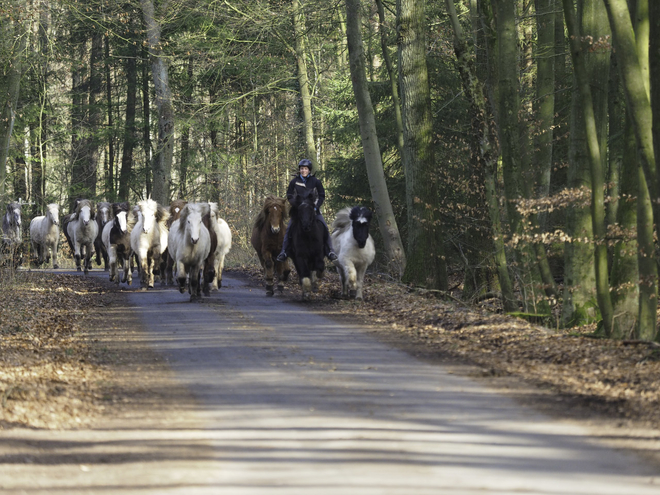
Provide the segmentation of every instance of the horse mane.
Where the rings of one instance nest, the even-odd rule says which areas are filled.
[[[337,212],[336,216],[332,224],[332,228],[333,232],[343,233],[350,229],[352,224],[352,221],[350,217],[351,211],[351,207],[346,207]]]
[[[265,198],[264,204],[261,210],[255,219],[254,223],[254,227],[260,230],[266,222],[268,217],[268,211],[271,207],[276,206],[281,208],[284,213],[282,218],[286,218],[288,214],[287,203],[284,198],[282,198],[271,196],[267,196],[269,197]]]
[[[77,218],[81,211],[83,207],[87,206],[91,209],[90,210],[91,219],[95,219],[95,215],[96,211],[95,211],[93,202],[91,200],[87,199],[77,199],[76,202],[75,210],[74,212]]]
[[[170,216],[168,209],[157,203],[156,204],[156,212],[155,214],[156,222],[161,225],[167,224],[166,223]]]
[[[128,212],[130,208],[130,206],[128,202],[118,202],[112,204],[112,208],[114,216],[117,216],[120,212],[124,211]]]

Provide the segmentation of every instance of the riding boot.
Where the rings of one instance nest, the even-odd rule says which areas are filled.
[[[332,262],[336,261],[338,258],[336,254],[333,249],[331,235],[330,237],[329,230],[326,224],[324,223],[325,227],[326,226],[324,236],[324,253],[327,258]]]
[[[278,255],[276,259],[277,262],[285,262],[289,255],[288,251],[288,247],[290,240],[290,232],[291,220],[287,227],[283,241],[282,250]]]

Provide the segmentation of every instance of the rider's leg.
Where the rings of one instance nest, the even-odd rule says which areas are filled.
[[[282,262],[286,261],[288,254],[288,248],[290,240],[290,230],[292,219],[290,219],[285,232],[281,253],[280,251],[275,261]]]
[[[321,213],[317,213],[317,217],[323,224],[325,229],[324,234],[324,253],[327,258],[331,261],[337,260],[337,256],[333,249],[331,237],[329,233],[329,229]]]

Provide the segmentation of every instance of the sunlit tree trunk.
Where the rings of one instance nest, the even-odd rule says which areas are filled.
[[[406,199],[408,223],[408,241],[407,262],[403,280],[435,289],[446,290],[448,285],[446,263],[444,252],[444,240],[441,235],[439,216],[436,210],[438,190],[433,140],[431,105],[426,58],[426,26],[423,0],[397,0],[398,64],[404,134],[404,145],[402,158],[406,177]]]
[[[5,89],[0,95],[0,134],[0,199],[5,199],[5,185],[7,169],[7,160],[14,127],[18,103],[25,47],[25,37],[22,23],[16,21],[0,28],[3,32],[3,36],[13,37],[18,41],[13,47],[11,42],[6,44],[12,48],[7,78],[7,85]]]
[[[308,77],[307,66],[307,56],[305,50],[305,22],[303,10],[300,0],[293,0],[293,19],[295,42],[295,54],[297,65],[297,72],[303,116],[303,127],[306,157],[312,161],[314,170],[318,170],[318,165],[314,133],[310,85]]]
[[[166,61],[162,55],[161,42],[161,27],[155,17],[154,5],[152,0],[140,0],[144,20],[146,27],[148,46],[152,69],[152,74],[156,98],[156,104],[158,111],[158,144],[152,164],[153,178],[153,190],[152,195],[153,199],[162,204],[170,204],[170,192],[171,172],[173,157],[174,111],[172,103],[172,96],[169,83],[168,69]]]
[[[385,246],[387,261],[392,271],[401,278],[405,268],[405,253],[392,207],[385,179],[376,128],[375,118],[366,78],[364,52],[360,28],[360,0],[346,0],[347,26],[347,36],[351,76],[358,112],[362,144],[370,187],[380,230]]]
[[[570,40],[571,53],[580,99],[580,111],[584,121],[591,176],[591,205],[592,225],[595,245],[594,254],[596,281],[596,295],[602,319],[605,336],[611,335],[612,329],[613,308],[609,290],[607,251],[605,239],[604,174],[597,124],[589,78],[584,57],[581,38],[572,0],[563,0],[564,12]]]

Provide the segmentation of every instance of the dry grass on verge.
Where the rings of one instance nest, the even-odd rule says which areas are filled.
[[[103,410],[103,405],[99,398],[99,386],[106,378],[109,372],[94,364],[94,354],[86,329],[81,326],[82,319],[89,308],[99,304],[98,290],[93,281],[77,277],[19,271],[10,276],[5,273],[0,289],[0,428],[19,426],[47,428],[77,427],[88,423]]]

